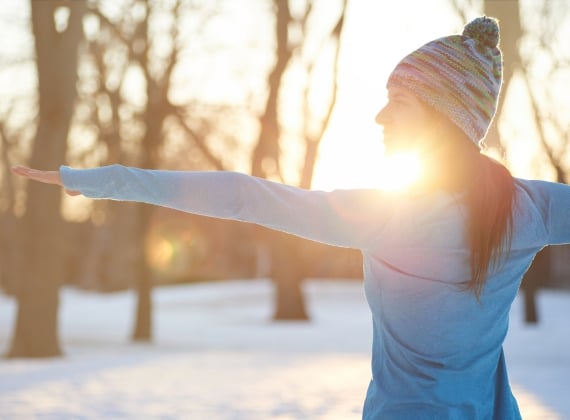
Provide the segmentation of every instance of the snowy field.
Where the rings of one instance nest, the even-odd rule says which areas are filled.
[[[128,344],[135,299],[131,293],[100,295],[65,288],[61,295],[61,341],[66,353],[64,358],[44,360],[0,360],[0,419],[230,419],[234,420],[279,419],[358,419],[369,379],[370,319],[360,282],[312,281],[305,284],[312,321],[308,323],[272,323],[272,286],[267,280],[225,282],[164,288],[155,290],[155,343],[151,345]],[[525,419],[570,419],[570,292],[545,292],[539,295],[541,322],[536,328],[524,326],[521,299],[512,307],[510,335],[505,346],[511,379]],[[6,351],[15,314],[15,302],[0,294],[0,351]]]

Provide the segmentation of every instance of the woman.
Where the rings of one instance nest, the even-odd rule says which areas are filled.
[[[483,16],[466,25],[464,33],[431,41],[404,58],[395,68],[388,81],[389,101],[376,118],[383,127],[387,152],[403,149],[416,151],[429,169],[425,176],[405,193],[390,193],[374,190],[308,191],[236,173],[224,172],[181,172],[144,170],[116,165],[84,170],[61,167],[59,171],[38,171],[16,166],[13,172],[38,181],[61,185],[71,193],[89,197],[144,202],[210,216],[251,222],[329,244],[361,249],[364,260],[365,290],[373,318],[372,376],[363,410],[364,419],[520,419],[520,414],[508,381],[502,345],[507,332],[509,308],[518,291],[520,281],[536,253],[546,245],[570,241],[570,187],[552,183],[514,179],[505,167],[480,154],[480,144],[493,118],[502,81],[502,58],[498,46],[498,28],[496,20]]]

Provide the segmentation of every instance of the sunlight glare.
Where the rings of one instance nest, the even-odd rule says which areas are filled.
[[[422,173],[422,168],[421,161],[416,153],[408,152],[403,152],[392,155],[384,156],[381,160],[380,165],[379,188],[390,191],[398,191],[406,189],[419,180]]]
[[[386,155],[377,148],[369,147],[375,153],[348,153],[339,146],[339,150],[328,150],[327,159],[320,159],[317,166],[318,170],[314,179],[313,188],[330,191],[336,189],[378,189],[395,192],[402,191],[411,186],[421,178],[424,170],[421,160],[417,154],[410,152],[402,152],[391,155]]]

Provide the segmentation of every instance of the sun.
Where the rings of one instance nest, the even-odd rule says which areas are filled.
[[[338,147],[325,149],[317,162],[312,188],[322,190],[371,188],[389,191],[403,191],[420,179],[424,170],[418,155],[411,152],[402,152],[391,155],[385,155],[381,144],[362,144],[360,148],[345,148],[340,141]]]
[[[401,152],[396,154],[388,156],[383,156],[379,163],[379,170],[378,187],[384,190],[397,191],[404,190],[414,184],[421,177],[423,170],[421,161],[418,155],[412,152]]]

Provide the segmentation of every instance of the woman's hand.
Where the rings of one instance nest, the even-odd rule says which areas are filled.
[[[33,180],[44,183],[57,185],[63,188],[63,185],[59,171],[47,171],[37,170],[18,165],[13,167],[12,168],[12,172],[17,175]],[[65,190],[68,195],[75,196],[82,194],[78,191]]]

